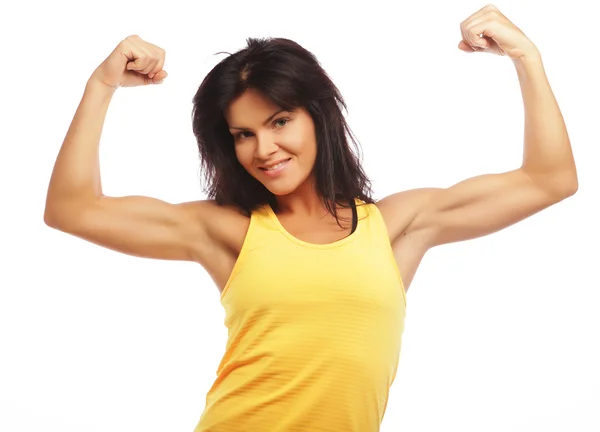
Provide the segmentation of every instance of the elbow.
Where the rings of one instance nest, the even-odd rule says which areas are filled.
[[[578,190],[578,180],[577,173],[573,172],[572,174],[566,175],[562,178],[560,183],[562,187],[561,186],[561,190],[565,198],[575,195]]]
[[[59,206],[52,202],[48,201],[44,212],[44,222],[48,227],[62,231],[67,231],[66,227],[72,223],[73,216],[74,212],[73,212],[72,208],[66,208],[63,206]]]
[[[561,182],[563,186],[566,197],[574,196],[578,189],[579,184],[578,179],[577,169],[573,161],[572,165],[565,169],[560,177]]]
[[[59,219],[56,214],[51,212],[46,209],[44,213],[44,222],[48,227],[56,229],[60,229],[59,226],[60,226]]]
[[[563,172],[559,174],[553,173],[540,176],[532,176],[533,179],[537,181],[539,185],[552,195],[557,202],[572,196],[578,191],[578,181],[577,174],[574,170],[568,172]]]
[[[53,225],[52,220],[49,216],[48,214],[44,213],[44,219],[43,219],[46,226],[53,228]]]
[[[45,224],[46,225],[52,228],[56,228],[56,218],[55,213],[57,213],[52,210],[52,204],[48,201],[46,201],[46,205],[45,207],[43,219]]]
[[[575,180],[568,190],[568,196],[570,196],[575,195],[575,194],[578,190],[578,182],[579,181]]]
[[[44,223],[49,227],[65,232],[77,223],[90,200],[80,198],[70,199],[66,199],[62,197],[50,196],[46,198],[44,213]]]
[[[579,185],[578,180],[577,170],[573,167],[557,170],[537,172],[522,167],[522,170],[535,182],[553,196],[556,200],[560,201],[576,194]]]
[[[573,176],[562,178],[557,181],[554,190],[559,202],[560,201],[575,195],[578,190],[578,181],[576,175]]]

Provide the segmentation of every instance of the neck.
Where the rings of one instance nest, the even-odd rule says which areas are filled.
[[[327,210],[323,201],[317,192],[315,183],[313,178],[311,177],[291,193],[284,195],[280,195],[276,196],[279,214],[285,214],[301,216],[309,218],[313,217],[320,218],[326,214]]]

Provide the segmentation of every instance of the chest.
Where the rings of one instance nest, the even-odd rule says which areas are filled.
[[[297,223],[293,223],[282,221],[281,223],[289,234],[298,239],[308,243],[323,245],[333,243],[347,237],[351,234],[351,226],[345,228],[341,228],[336,225],[313,222]]]
[[[301,246],[292,242],[286,243],[278,241],[276,247],[267,240],[265,245],[249,248],[237,265],[235,274],[223,299],[227,311],[245,313],[278,310],[285,316],[296,317],[303,311],[311,311],[308,315],[320,312],[331,317],[332,313],[349,313],[356,318],[356,313],[389,314],[396,315],[403,302],[401,283],[388,249],[375,242],[361,241],[346,244],[342,247],[319,249]]]
[[[347,212],[340,212],[340,224],[331,216],[318,219],[278,217],[279,222],[284,230],[294,237],[300,240],[308,243],[321,245],[334,243],[347,237],[352,233],[352,214]]]

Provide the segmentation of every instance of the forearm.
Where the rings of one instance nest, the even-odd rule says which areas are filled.
[[[521,168],[532,176],[537,176],[544,179],[559,179],[555,184],[562,189],[573,190],[577,188],[577,178],[576,169],[569,138],[564,120],[547,78],[540,55],[537,52],[513,61],[517,71],[523,98],[525,119],[523,164]]]
[[[45,217],[51,219],[68,205],[101,196],[102,192],[99,162],[99,144],[102,131],[109,105],[115,90],[90,78],[87,84],[82,98],[59,152],[50,181],[46,202]]]

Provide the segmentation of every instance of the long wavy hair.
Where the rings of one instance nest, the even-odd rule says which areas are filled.
[[[277,212],[277,198],[261,183],[249,174],[238,161],[235,151],[234,138],[230,133],[224,114],[232,102],[248,89],[256,90],[283,109],[292,111],[298,107],[305,107],[314,122],[317,145],[317,153],[313,172],[315,176],[317,193],[328,211],[333,215],[340,226],[336,205],[347,207],[356,197],[367,203],[373,203],[371,182],[362,169],[360,148],[342,113],[342,108],[347,111],[346,105],[339,91],[313,54],[292,40],[281,38],[246,38],[247,46],[219,62],[205,77],[194,96],[192,116],[193,132],[197,141],[205,185],[203,190],[220,205],[235,205],[249,217],[253,210],[267,203]],[[349,146],[346,133],[354,145],[355,153]]]

